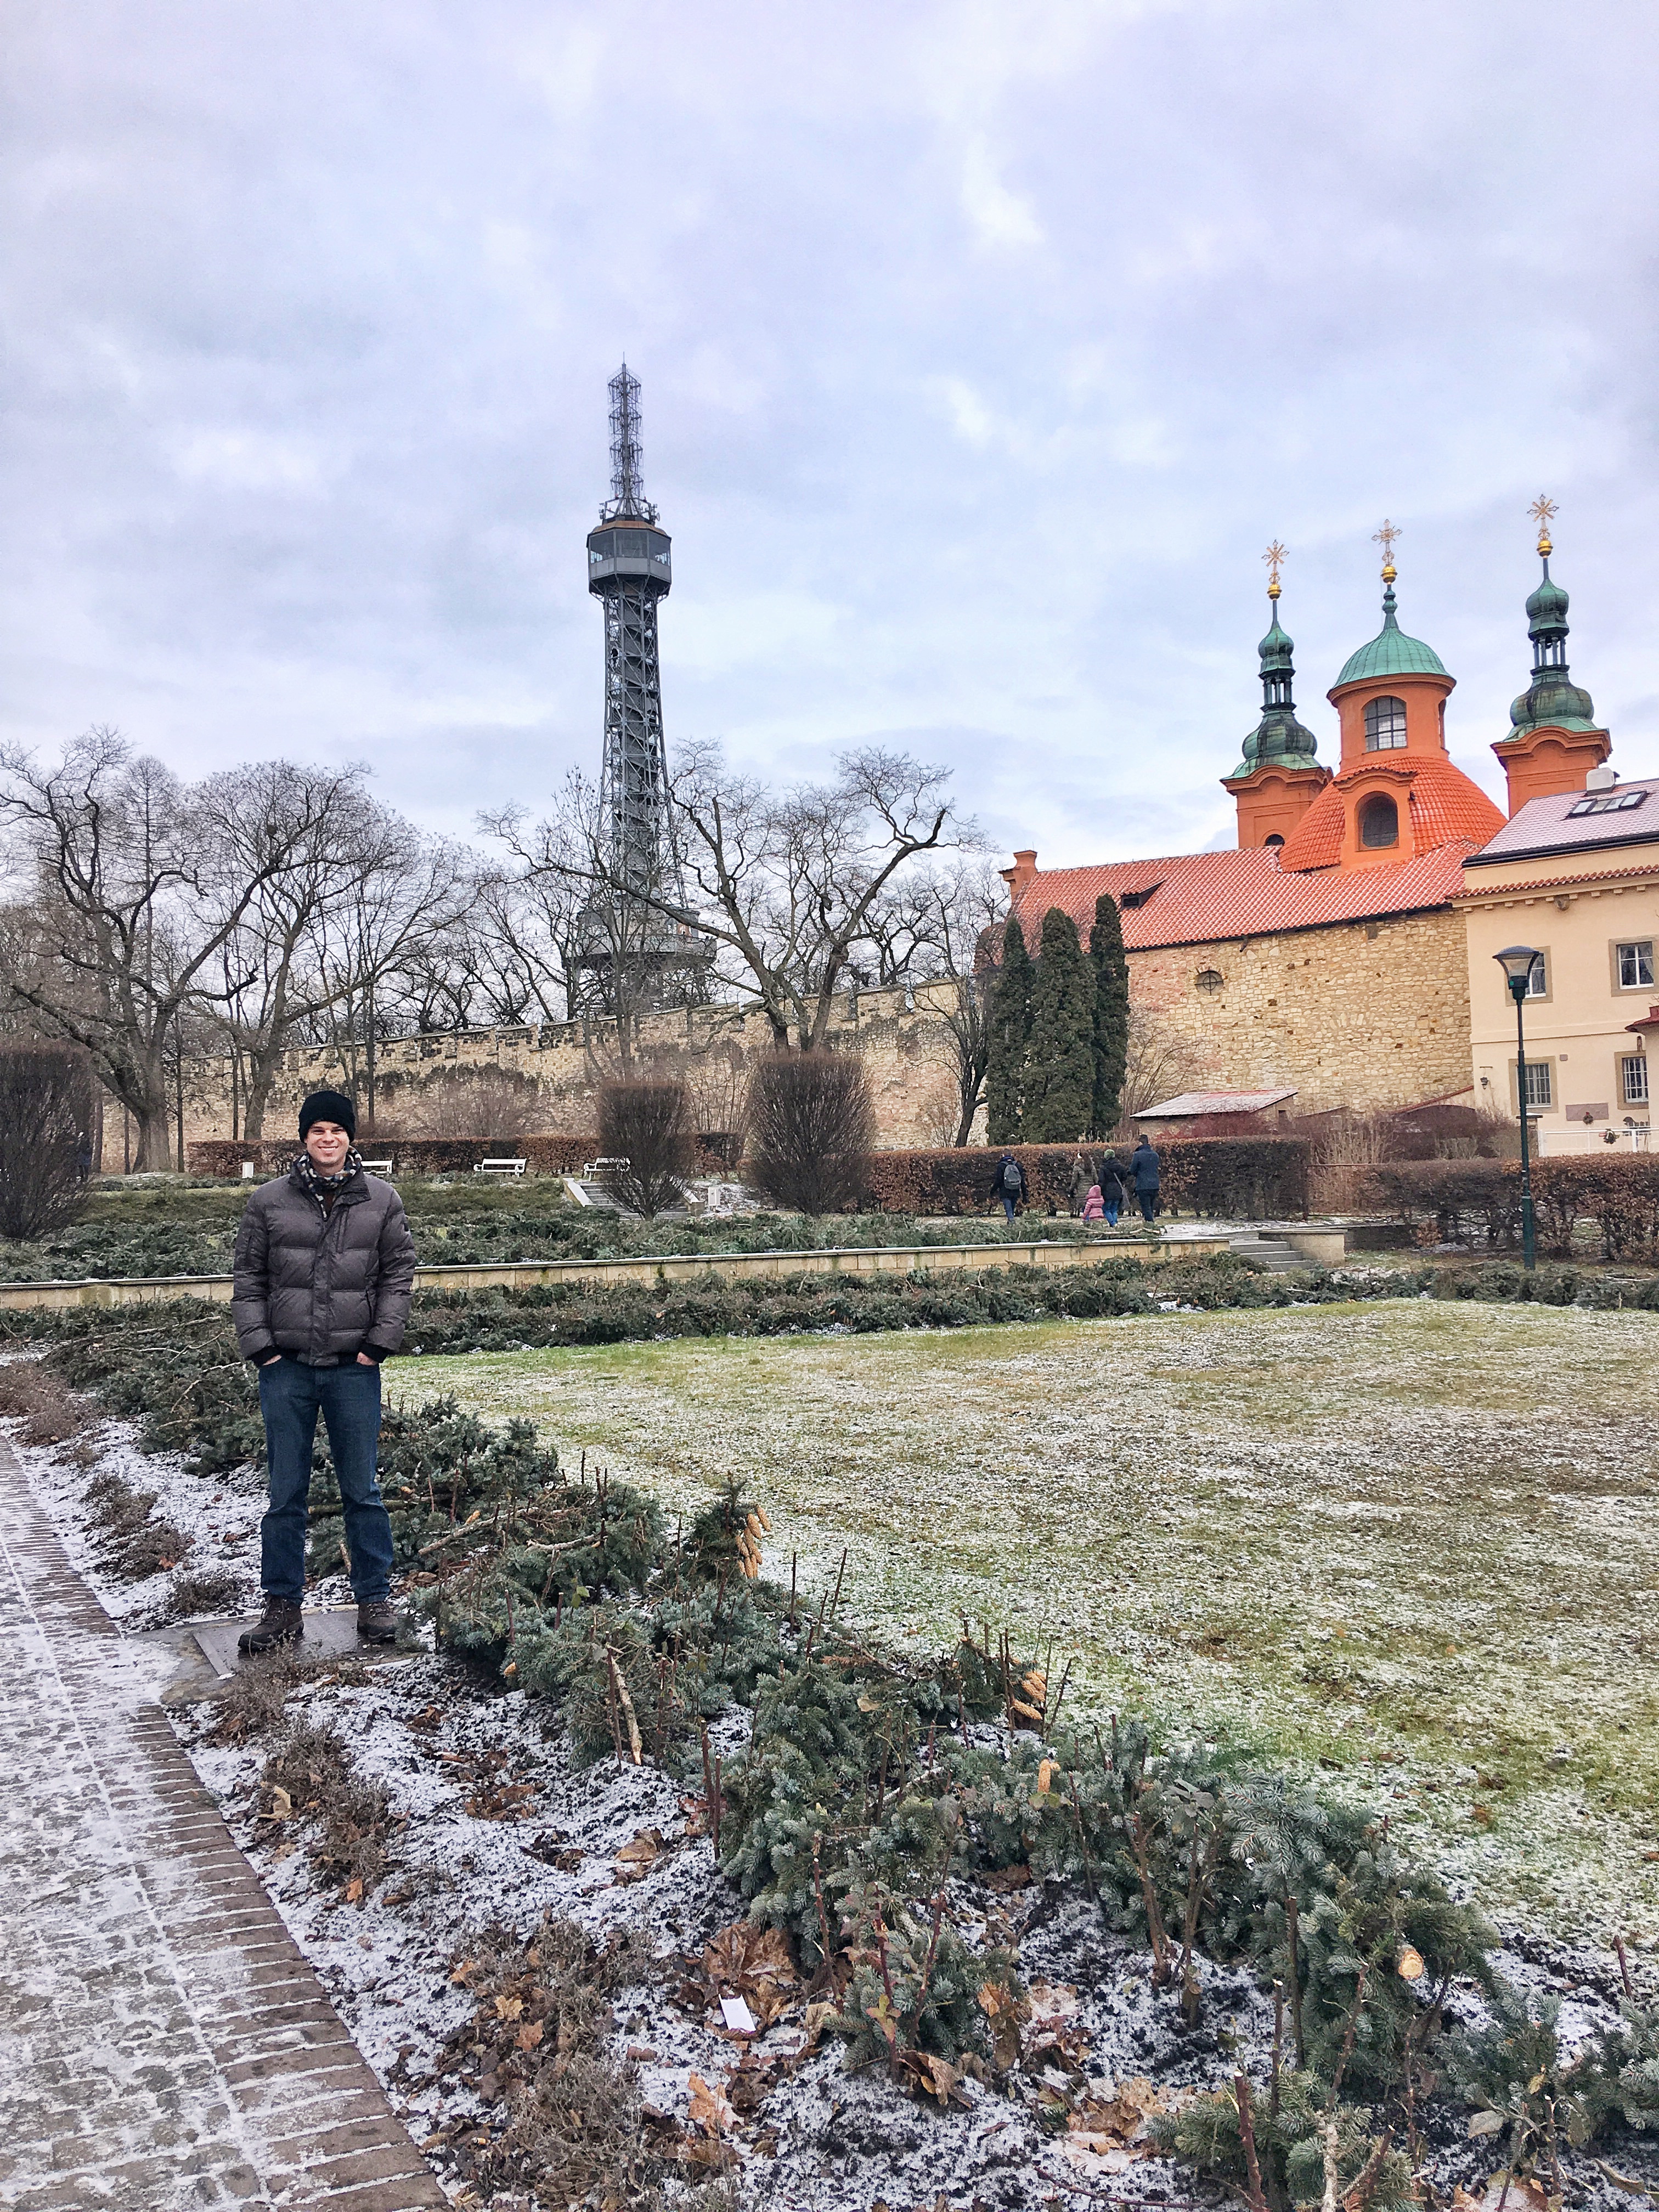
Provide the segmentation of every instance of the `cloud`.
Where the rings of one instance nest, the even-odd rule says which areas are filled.
[[[1200,846],[1225,829],[1224,775],[1257,711],[1263,544],[1282,538],[1302,718],[1334,750],[1325,686],[1377,622],[1374,527],[1401,521],[1401,618],[1454,668],[1453,751],[1484,766],[1528,664],[1522,603],[1534,575],[1525,507],[1542,485],[1561,503],[1554,568],[1572,592],[1572,665],[1612,726],[1626,774],[1659,766],[1650,623],[1658,581],[1653,47],[1644,21],[1610,0],[1584,0],[1566,46],[1544,0],[1500,11],[1401,0],[1389,21],[1282,0],[1269,37],[1243,0],[942,0],[809,15],[729,0],[697,10],[648,0],[615,21],[566,0],[385,0],[229,10],[201,0],[16,0],[0,123],[0,288],[11,432],[0,463],[0,644],[8,737],[46,744],[105,720],[190,774],[263,751],[373,760],[383,796],[457,830],[484,804],[538,799],[600,745],[600,647],[581,544],[608,481],[605,382],[624,352],[644,383],[646,479],[676,543],[661,643],[668,737],[720,734],[739,758],[802,774],[865,735],[909,731],[998,836],[1059,860]]]

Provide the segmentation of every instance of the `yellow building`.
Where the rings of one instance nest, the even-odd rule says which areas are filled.
[[[1467,860],[1460,905],[1467,921],[1474,1079],[1477,1105],[1512,1116],[1517,1113],[1516,1009],[1496,953],[1522,944],[1537,951],[1524,1010],[1528,1111],[1543,1155],[1592,1151],[1608,1146],[1647,1147],[1651,1089],[1647,1039],[1659,1029],[1659,994],[1654,956],[1659,942],[1659,779],[1621,784],[1605,765],[1591,772],[1589,789],[1529,799],[1483,850]]]

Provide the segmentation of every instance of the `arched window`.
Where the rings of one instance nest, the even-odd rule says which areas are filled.
[[[1358,811],[1359,842],[1365,848],[1383,848],[1395,846],[1399,840],[1399,821],[1397,806],[1394,799],[1384,793],[1374,793],[1362,802]]]
[[[1271,833],[1264,840],[1264,847],[1269,849],[1281,848],[1286,841],[1280,833]]]
[[[1399,697],[1385,696],[1370,700],[1365,707],[1364,718],[1365,750],[1375,751],[1404,748],[1407,743],[1407,719],[1405,703]]]

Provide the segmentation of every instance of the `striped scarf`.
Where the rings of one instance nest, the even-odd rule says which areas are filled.
[[[302,1184],[318,1203],[325,1218],[328,1218],[332,1203],[346,1183],[362,1170],[362,1161],[356,1147],[349,1147],[340,1170],[333,1176],[323,1176],[307,1152],[301,1152],[295,1163],[295,1170]]]

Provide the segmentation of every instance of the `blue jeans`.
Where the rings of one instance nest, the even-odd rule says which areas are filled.
[[[1006,1193],[1000,1194],[1006,1222],[1011,1224],[1014,1222],[1016,1216],[1016,1198]]]
[[[262,1586],[268,1595],[301,1603],[305,1587],[305,1553],[313,1446],[319,1410],[325,1425],[341,1494],[353,1594],[360,1604],[386,1600],[394,1554],[390,1523],[377,1483],[377,1448],[381,1403],[380,1368],[356,1362],[318,1369],[287,1357],[260,1367],[258,1379],[269,1468],[269,1508],[261,1522]]]
[[[1103,1200],[1103,1205],[1104,1217],[1109,1226],[1115,1227],[1118,1222],[1120,1209],[1120,1201],[1115,1198]]]

